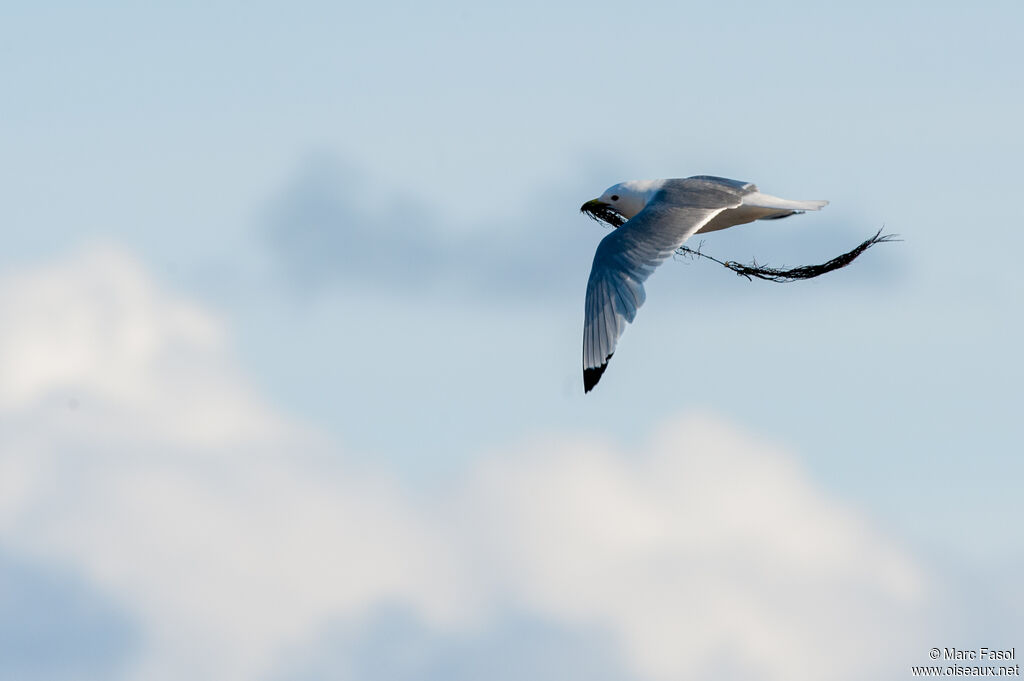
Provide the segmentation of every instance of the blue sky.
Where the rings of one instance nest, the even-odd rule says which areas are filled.
[[[595,483],[616,470],[643,496],[660,499],[659,466],[637,472],[628,464],[664,449],[701,462],[736,437],[721,477],[710,462],[689,472],[724,495],[731,476],[745,480],[751,452],[778,466],[753,498],[797,510],[774,515],[747,499],[735,506],[782,522],[822,515],[806,536],[840,534],[834,556],[865,554],[816,573],[821,603],[843,602],[859,589],[929,643],[895,648],[880,668],[852,660],[849,677],[904,678],[930,645],[1021,644],[1021,496],[1022,283],[1012,259],[1024,246],[1018,201],[1024,12],[1017,3],[720,3],[353,4],[185,3],[159,8],[120,3],[7,7],[0,25],[0,231],[0,318],[4,325],[0,494],[0,593],[37,594],[11,601],[27,613],[56,598],[82,631],[43,619],[37,630],[75,651],[96,617],[110,634],[85,663],[95,676],[273,679],[296,670],[314,679],[371,667],[390,650],[428,650],[385,678],[472,678],[496,655],[523,657],[537,679],[607,648],[608,678],[681,678],[704,669],[680,667],[642,624],[643,598],[559,600],[551,546],[528,539],[530,494],[464,502],[468,513],[503,517],[517,572],[491,582],[490,533],[455,526],[446,499],[477,498],[490,471],[522,456],[524,480],[578,469],[545,496],[554,526],[602,539],[571,549],[609,579],[650,579],[684,600],[700,597],[648,572],[664,562],[697,579],[718,573],[695,568],[739,554],[741,566],[786,553],[787,533],[776,527],[761,542],[721,529],[736,542],[702,554],[687,533],[665,535],[665,554],[608,538],[646,534],[647,502]],[[832,201],[822,213],[708,235],[703,248],[721,258],[795,264],[825,260],[883,227],[905,241],[873,249],[852,267],[818,280],[788,285],[746,282],[706,262],[670,261],[649,281],[647,302],[597,390],[584,397],[579,361],[584,282],[602,228],[577,213],[578,205],[622,179],[713,174],[753,181],[769,194]],[[766,591],[802,584],[801,561],[780,560],[775,584],[741,569],[715,593],[754,604],[720,629],[748,654],[722,677],[780,673],[797,653],[751,623],[781,616]],[[227,554],[267,561],[260,544],[292,552],[283,569],[246,574],[210,614],[203,595],[236,573]],[[424,575],[375,579],[345,572],[350,554],[385,573],[422,543]],[[295,579],[311,594],[286,607],[268,600],[245,627],[231,617],[258,590],[290,589]],[[352,593],[301,570],[334,537],[348,538],[324,558]],[[722,496],[711,494],[675,522],[715,529]],[[180,560],[195,587],[172,586],[150,538]],[[813,633],[822,613],[806,604],[789,629],[794,641]],[[44,678],[52,667],[24,655],[13,658],[19,674]],[[871,640],[868,616],[826,640]],[[582,527],[568,510],[593,501],[609,510]],[[707,659],[714,644],[681,625],[696,658]],[[377,544],[340,528],[362,516]],[[265,660],[240,656],[247,640],[266,646]],[[287,508],[300,509],[306,525],[287,524]],[[252,457],[268,477],[238,471]],[[528,455],[549,450],[554,469]],[[877,570],[871,559],[911,566]],[[194,667],[168,666],[187,652]],[[651,444],[668,428],[672,445]],[[178,606],[152,594],[177,593]]]

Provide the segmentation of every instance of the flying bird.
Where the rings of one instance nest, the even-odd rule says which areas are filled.
[[[583,349],[583,375],[585,392],[592,391],[604,372],[627,322],[632,323],[638,309],[645,301],[644,282],[658,266],[695,234],[707,233],[758,220],[782,218],[809,210],[818,210],[829,203],[823,200],[788,200],[762,193],[751,183],[711,176],[695,176],[690,178],[627,181],[609,187],[600,197],[584,203],[580,210],[605,221],[617,213],[626,221],[600,241],[595,254],[586,293]]]

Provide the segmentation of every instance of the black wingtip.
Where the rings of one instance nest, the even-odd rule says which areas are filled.
[[[589,393],[599,381],[607,366],[608,361],[612,356],[613,353],[608,356],[603,364],[597,368],[585,368],[583,373],[585,393]]]

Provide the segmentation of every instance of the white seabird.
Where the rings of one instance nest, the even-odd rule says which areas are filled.
[[[627,322],[632,322],[645,297],[643,283],[657,267],[694,234],[711,232],[756,220],[780,218],[808,210],[818,210],[829,203],[823,200],[788,200],[762,193],[751,183],[710,176],[697,176],[682,179],[636,180],[623,182],[610,187],[599,198],[583,203],[582,211],[597,215],[612,210],[628,220],[602,240],[595,253],[586,293],[583,351],[584,388],[587,393],[595,386],[604,372]]]

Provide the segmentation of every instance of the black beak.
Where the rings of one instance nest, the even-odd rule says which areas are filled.
[[[608,204],[597,199],[593,199],[586,202],[581,206],[580,211],[597,221],[611,226],[617,228],[626,222],[626,218],[617,212]]]

